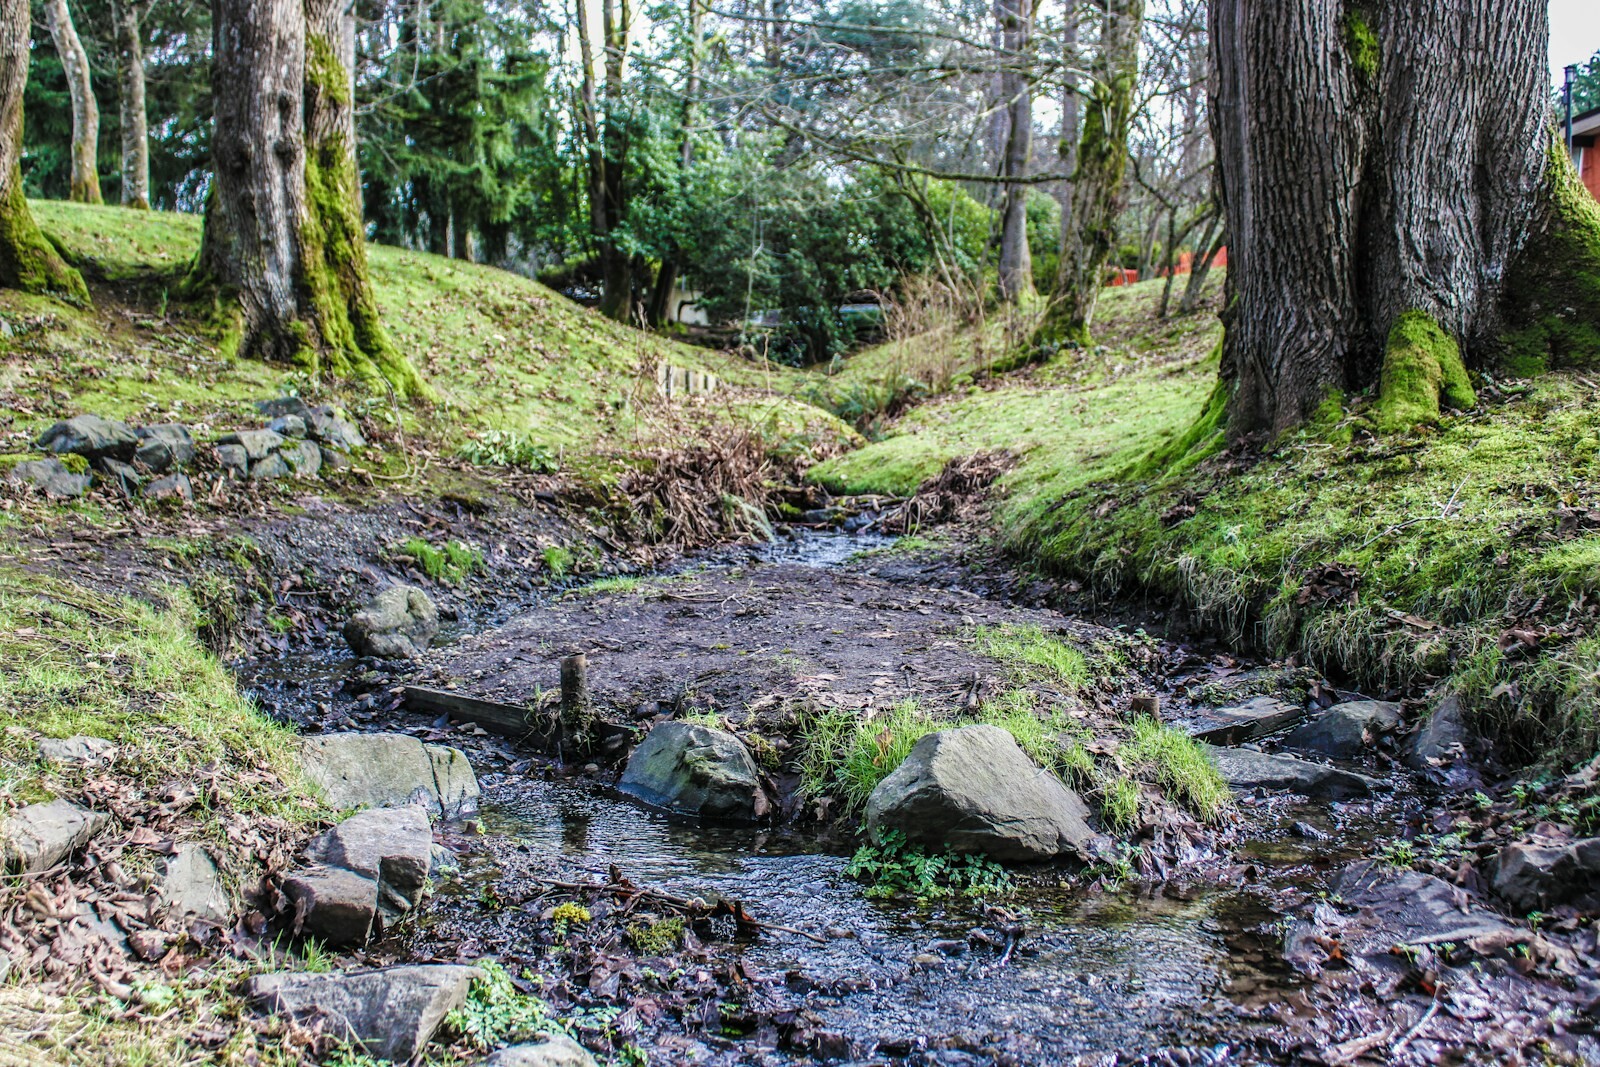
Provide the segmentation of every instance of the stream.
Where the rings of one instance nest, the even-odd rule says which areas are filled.
[[[1031,876],[1004,906],[1024,931],[1010,950],[973,932],[995,926],[972,905],[922,906],[870,899],[845,872],[855,842],[819,831],[716,828],[693,825],[640,807],[593,781],[481,771],[481,848],[469,849],[458,875],[443,880],[433,908],[451,916],[450,930],[474,929],[474,900],[507,877],[496,855],[547,857],[549,869],[587,872],[598,881],[612,863],[631,881],[687,897],[736,900],[763,923],[827,933],[826,944],[772,931],[722,947],[756,974],[784,976],[784,987],[842,1041],[825,1053],[780,1053],[731,1038],[708,1038],[687,1055],[681,1034],[666,1053],[641,1039],[653,1063],[790,1063],[832,1058],[884,1062],[971,1064],[1249,1063],[1254,1031],[1272,1024],[1263,1006],[1282,1003],[1300,984],[1281,957],[1284,897],[1315,890],[1331,871],[1395,831],[1405,802],[1392,798],[1346,804],[1294,805],[1281,800],[1244,803],[1232,845],[1241,873],[1237,878],[1086,894],[1058,887],[1049,876]],[[257,663],[244,672],[244,684],[280,713],[327,699],[354,664],[348,655],[324,651]],[[835,567],[891,538],[807,532],[794,539],[724,554],[714,567],[775,563]],[[484,947],[515,936],[515,917],[484,922]],[[438,952],[438,933],[424,917],[418,940]]]

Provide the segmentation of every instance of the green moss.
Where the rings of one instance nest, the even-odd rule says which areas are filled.
[[[1412,310],[1399,315],[1389,334],[1381,372],[1378,399],[1371,412],[1380,432],[1397,432],[1436,422],[1442,405],[1465,410],[1476,404],[1476,396],[1468,379],[1457,342],[1440,328],[1432,317],[1423,312]]]
[[[1161,787],[1164,793],[1205,821],[1215,821],[1230,804],[1232,795],[1216,767],[1201,745],[1188,735],[1148,717],[1140,717],[1133,722],[1133,740],[1118,750],[1117,757],[1133,774],[1144,777]]]
[[[629,939],[639,952],[647,956],[661,956],[673,951],[682,941],[685,928],[684,920],[680,916],[628,924],[627,931]]]
[[[1509,271],[1504,300],[1504,316],[1508,326],[1500,341],[1499,362],[1509,374],[1532,377],[1551,367],[1592,367],[1600,363],[1600,204],[1585,190],[1560,140],[1552,137],[1546,181],[1549,191],[1548,210],[1533,226],[1523,250]]]
[[[1347,11],[1344,19],[1345,41],[1352,65],[1361,81],[1368,86],[1374,85],[1378,76],[1381,56],[1381,48],[1376,33],[1364,12],[1360,8],[1353,7]]]
[[[56,249],[44,236],[36,223],[23,194],[20,166],[16,166],[5,181],[6,193],[0,197],[0,287],[16,289],[31,293],[55,296],[74,304],[86,306],[89,302],[88,290],[80,273],[66,263]]]

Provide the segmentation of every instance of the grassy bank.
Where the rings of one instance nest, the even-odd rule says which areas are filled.
[[[1154,596],[1180,607],[1192,623],[1245,646],[1299,659],[1341,681],[1372,690],[1458,692],[1475,711],[1480,731],[1516,758],[1593,754],[1600,689],[1594,621],[1600,576],[1600,411],[1593,403],[1594,383],[1581,375],[1552,374],[1528,381],[1480,381],[1480,405],[1410,433],[1377,434],[1364,396],[1351,399],[1257,458],[1226,455],[1210,398],[1220,327],[1211,314],[1156,327],[1148,318],[1156,282],[1106,294],[1103,346],[924,405],[903,417],[883,440],[819,466],[812,476],[838,491],[907,493],[953,458],[996,448],[1014,451],[1022,461],[1001,483],[997,519],[1001,543],[1049,573],[1077,580],[1103,597]]]

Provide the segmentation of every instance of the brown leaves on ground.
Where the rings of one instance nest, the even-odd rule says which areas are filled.
[[[982,518],[994,483],[1017,464],[1018,457],[1006,450],[980,452],[950,460],[938,474],[924,482],[912,497],[894,511],[884,517],[881,527],[889,533],[906,533],[923,527]]]

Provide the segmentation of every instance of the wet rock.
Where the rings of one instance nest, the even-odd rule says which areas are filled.
[[[496,1052],[485,1062],[485,1067],[596,1067],[596,1061],[581,1045],[564,1035],[552,1033],[541,1036],[540,1041],[507,1047]]]
[[[1341,703],[1329,708],[1289,734],[1282,743],[1285,747],[1338,759],[1354,759],[1364,754],[1380,735],[1394,731],[1400,724],[1400,710],[1399,705],[1387,702],[1363,700]]]
[[[0,826],[0,845],[3,849],[6,870],[13,873],[32,873],[50,869],[87,844],[110,820],[106,814],[90,811],[68,801],[60,799],[26,806],[11,813]]]
[[[187,918],[195,918],[225,927],[232,917],[233,907],[216,864],[208,852],[199,844],[187,843],[180,846],[158,866],[159,890],[161,900],[171,913]]]
[[[71,499],[82,495],[92,483],[92,478],[85,474],[75,474],[57,458],[23,461],[11,467],[7,477],[15,483],[34,485],[52,499]]]
[[[359,655],[387,658],[408,658],[416,656],[427,648],[438,631],[438,614],[432,600],[421,590],[407,584],[396,584],[383,589],[345,624],[343,634],[350,647]]]
[[[108,764],[115,759],[117,746],[107,739],[83,735],[75,735],[65,739],[44,739],[39,742],[39,755],[46,761],[57,764],[76,764],[87,765]]]
[[[154,479],[145,486],[142,494],[145,498],[156,500],[174,498],[189,500],[193,499],[192,483],[186,474],[180,472]]]
[[[271,430],[263,429],[234,431],[216,439],[219,445],[232,444],[244,448],[248,458],[252,463],[261,461],[286,443],[284,436]]]
[[[288,476],[291,472],[290,468],[283,456],[277,453],[273,453],[250,465],[249,478],[254,481],[266,481],[277,480]]]
[[[305,1023],[318,1018],[326,1021],[329,1034],[360,1045],[373,1057],[398,1063],[410,1062],[427,1045],[448,1013],[464,1004],[472,980],[481,972],[465,965],[432,964],[391,967],[373,971],[320,974],[283,972],[258,976],[249,982],[250,997],[275,1012],[290,1015]]]
[[[1049,772],[1032,763],[1008,732],[987,724],[939,731],[919,740],[906,760],[877,786],[868,801],[866,813],[867,830],[875,841],[890,829],[903,833],[910,844],[962,852],[980,852],[1000,860],[1042,860],[1068,853],[1088,856],[1096,836],[1088,824],[1088,810],[1078,796]]]
[[[1217,709],[1205,715],[1200,729],[1193,732],[1194,738],[1206,743],[1220,745],[1235,745],[1264,736],[1297,723],[1306,716],[1305,710],[1270,696],[1260,696],[1241,705]]]
[[[154,474],[161,474],[174,469],[190,466],[195,456],[195,447],[193,439],[187,427],[179,424],[158,424],[137,429],[139,444],[133,455],[134,462]]]
[[[1408,746],[1405,762],[1414,769],[1424,771],[1460,758],[1464,755],[1467,736],[1465,716],[1458,697],[1446,695],[1433,709]]]
[[[333,407],[319,405],[312,413],[307,422],[312,437],[323,444],[346,452],[366,446],[367,442],[357,426],[339,414]]]
[[[1513,843],[1502,849],[1494,863],[1493,888],[1498,895],[1516,907],[1525,911],[1543,909],[1571,901],[1600,889],[1600,836],[1561,844],[1538,843],[1534,841]]]
[[[282,888],[293,909],[292,928],[295,935],[315,937],[331,946],[360,945],[382,928],[378,902],[379,888],[376,880],[344,869],[320,866],[303,869],[285,877]]]
[[[1476,937],[1510,931],[1510,925],[1485,907],[1474,906],[1464,891],[1434,876],[1413,870],[1393,868],[1376,861],[1360,861],[1341,870],[1329,890],[1345,907],[1356,910],[1356,930],[1362,935],[1347,938],[1362,951],[1381,951],[1387,955],[1394,944],[1438,944],[1448,941],[1463,942]]]
[[[249,467],[248,453],[242,445],[223,444],[216,446],[216,450],[219,466],[226,475],[241,480],[247,476]]]
[[[101,482],[111,486],[125,497],[130,498],[138,495],[145,481],[144,475],[136,468],[129,463],[113,458],[102,458],[95,461],[95,467]]]
[[[90,414],[84,414],[53,425],[36,440],[36,448],[55,454],[70,453],[84,456],[92,460],[106,458],[131,459],[140,439],[126,423]]]
[[[754,760],[743,742],[730,733],[700,725],[675,721],[656,725],[632,753],[618,787],[623,791],[650,805],[681,814],[712,819],[749,822],[765,817],[771,807]]]
[[[336,472],[350,469],[351,461],[348,454],[328,446],[324,445],[321,449],[322,465],[324,470]]]
[[[337,808],[404,806],[421,802],[430,813],[449,820],[476,812],[479,788],[469,763],[458,749],[426,744],[409,735],[389,733],[339,733],[304,738],[303,759],[307,776],[325,790],[330,804]]]
[[[320,448],[312,441],[300,440],[288,444],[278,453],[295,477],[309,478],[317,475],[323,462]]]
[[[298,414],[285,414],[272,419],[266,428],[287,438],[304,438],[307,433],[307,420]]]
[[[378,809],[355,815],[315,839],[307,848],[308,856],[318,864],[347,870],[377,882],[377,904],[393,915],[403,914],[421,902],[432,865],[433,843],[429,818],[422,807],[413,805],[396,808]]]
[[[1208,750],[1224,780],[1235,790],[1261,789],[1296,793],[1319,799],[1338,799],[1367,796],[1381,785],[1374,779],[1338,768],[1293,757],[1250,750],[1211,746]]]

